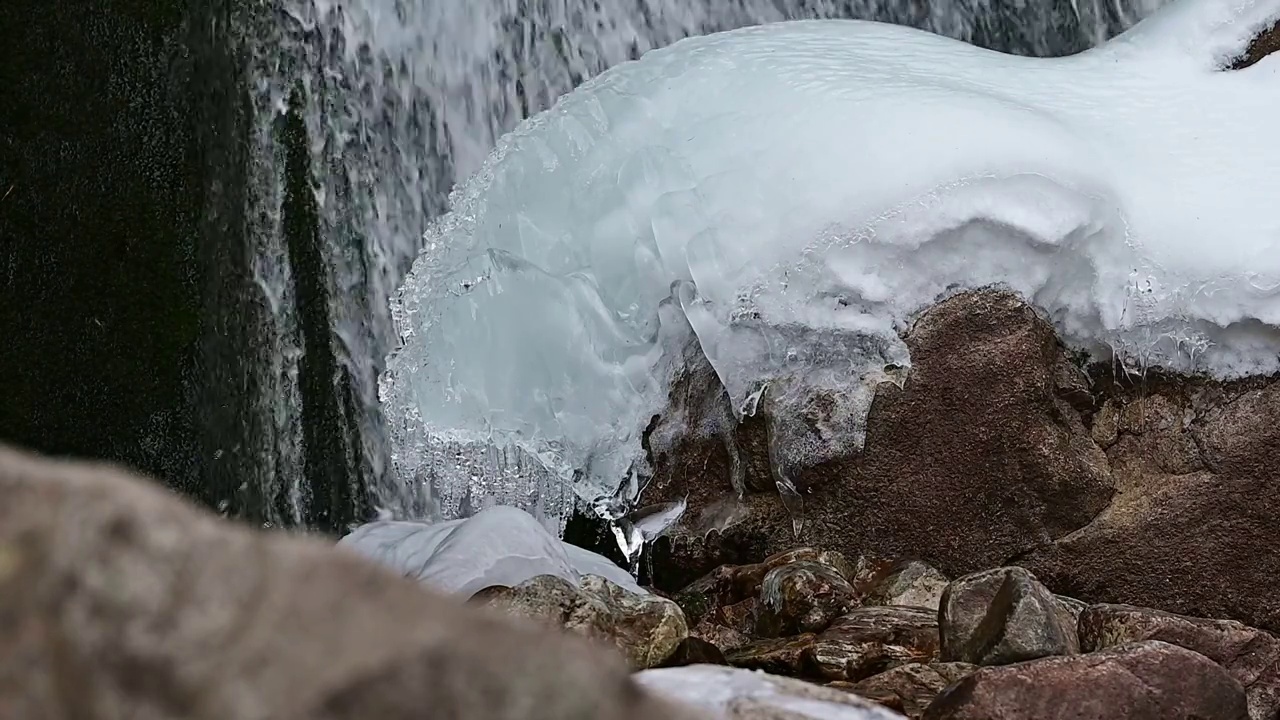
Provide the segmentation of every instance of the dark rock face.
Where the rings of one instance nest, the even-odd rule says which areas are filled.
[[[1272,720],[1280,715],[1280,640],[1270,634],[1237,622],[1188,617],[1134,606],[1101,604],[1088,607],[1080,615],[1079,625],[1082,650],[1090,652],[1130,642],[1146,640],[1158,640],[1195,651],[1218,663],[1245,688],[1251,720]]]
[[[935,662],[938,658],[939,640],[937,617],[935,613],[920,608],[900,607],[867,607],[854,610],[836,620],[828,629],[816,636],[805,658],[806,670],[814,676],[830,680],[858,681],[902,664]]]
[[[954,580],[943,593],[939,615],[942,659],[984,665],[1000,665],[1055,655],[1073,654],[1080,650],[1075,627],[1067,622],[1070,616],[1051,593],[1023,568],[996,568],[973,574]]]
[[[1200,654],[1164,642],[1146,641],[1119,646],[1093,654],[1049,658],[1000,667],[978,669],[943,692],[923,713],[924,720],[1163,720],[1248,720],[1244,690],[1225,670]]]
[[[673,667],[702,664],[707,665],[728,665],[727,661],[724,655],[718,647],[712,643],[696,637],[690,636],[681,641],[669,657],[660,663],[657,667]]]
[[[772,569],[763,579],[757,616],[756,631],[760,637],[775,637],[810,632],[821,632],[838,616],[852,607],[856,601],[855,591],[846,579],[831,567],[817,562],[795,562]]]
[[[1280,533],[1280,430],[1280,385],[1264,379],[1224,385],[1191,380],[1171,381],[1152,378],[1147,385],[1108,399],[1093,419],[1093,434],[1109,456],[1119,492],[1109,507],[1090,525],[1017,560],[1056,591],[1093,602],[1122,602],[1195,616],[1233,618],[1270,631],[1280,630],[1280,603],[1274,602],[1274,581],[1280,574],[1280,556],[1270,550]]]
[[[976,666],[964,663],[937,663],[927,664],[914,663],[896,667],[852,685],[848,691],[873,699],[914,719],[918,718],[941,691],[977,669]]]
[[[478,718],[687,720],[692,716],[641,691],[617,656],[567,634],[550,632],[431,594],[417,584],[316,540],[250,531],[201,513],[153,484],[106,467],[49,462],[0,448],[0,661],[0,705],[6,718],[30,720],[133,718],[307,718],[316,720],[401,719],[432,717]]]
[[[1016,297],[1002,292],[964,293],[941,303],[922,316],[907,337],[914,363],[904,389],[882,384],[870,414],[865,452],[802,471],[796,481],[804,493],[804,525],[798,542],[855,556],[917,557],[952,575],[998,565],[1084,526],[1105,508],[1113,492],[1107,458],[1091,439],[1079,414],[1068,401],[1088,386],[1060,347],[1051,327]],[[686,582],[723,562],[748,562],[796,544],[791,519],[775,492],[748,493],[738,522],[709,536],[693,529],[704,511],[728,495],[730,456],[723,443],[700,441],[655,455],[656,475],[643,501],[656,502],[689,495],[688,524],[656,549],[655,563],[667,569],[654,577],[657,584]],[[711,377],[691,376],[673,403],[694,417],[724,393]],[[747,470],[767,461],[767,438],[758,438],[759,430],[743,425],[736,437]]]
[[[1272,23],[1270,27],[1261,31],[1249,44],[1241,56],[1233,61],[1227,69],[1233,70],[1240,70],[1256,64],[1266,57],[1280,51],[1280,21]]]
[[[797,676],[804,675],[806,657],[812,651],[816,636],[810,632],[802,635],[782,638],[757,640],[732,650],[726,650],[725,657],[730,665],[747,669],[760,670],[776,675]]]

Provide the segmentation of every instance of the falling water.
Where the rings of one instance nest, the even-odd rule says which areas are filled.
[[[864,18],[915,26],[999,50],[1030,55],[1059,55],[1080,51],[1124,29],[1156,8],[1161,0],[273,0],[263,10],[247,14],[240,36],[249,62],[251,151],[246,219],[253,280],[265,309],[257,358],[258,449],[265,455],[256,465],[272,522],[309,523],[315,490],[304,475],[304,459],[313,463],[300,408],[318,400],[303,393],[300,366],[308,351],[298,255],[288,242],[289,153],[281,129],[282,117],[294,114],[305,130],[307,207],[313,211],[318,262],[307,280],[322,286],[326,300],[307,317],[328,319],[323,338],[334,359],[327,403],[347,426],[327,457],[349,484],[364,491],[373,505],[401,514],[411,511],[385,465],[385,439],[378,408],[376,379],[386,353],[395,343],[387,302],[417,252],[426,221],[443,210],[451,184],[475,170],[498,137],[528,115],[544,109],[577,84],[615,64],[684,37],[753,24],[800,18]]]

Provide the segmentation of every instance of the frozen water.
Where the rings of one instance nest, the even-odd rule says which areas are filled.
[[[709,665],[692,665],[681,667],[645,670],[634,675],[637,682],[651,692],[711,713],[713,718],[764,717],[803,717],[815,720],[902,720],[902,716],[856,695],[758,671]]]
[[[379,521],[362,526],[340,540],[340,545],[440,591],[466,598],[487,587],[496,585],[513,586],[538,575],[553,575],[577,584],[585,574],[600,576],[632,592],[644,594],[630,574],[602,556],[560,541],[526,511],[498,505],[468,518],[431,524],[405,521]]]
[[[516,482],[533,497],[552,496],[570,485],[584,501],[604,506],[644,475],[641,431],[662,406],[690,341],[705,353],[740,413],[768,410],[776,480],[785,492],[795,469],[861,446],[866,411],[880,381],[899,381],[911,358],[898,334],[922,308],[959,289],[1001,284],[1034,301],[1075,347],[1153,365],[1226,377],[1280,370],[1280,215],[1271,212],[1280,164],[1280,56],[1236,72],[1222,68],[1280,15],[1280,1],[1191,0],[1169,7],[1104,46],[1064,59],[1031,59],[1003,55],[911,29],[851,20],[783,23],[685,40],[604,73],[506,136],[476,175],[457,189],[392,306],[403,347],[390,357],[382,385],[399,477],[448,489]],[[452,465],[423,461],[443,447],[463,460]]]

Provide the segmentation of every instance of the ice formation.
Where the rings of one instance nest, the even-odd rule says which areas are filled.
[[[538,575],[553,575],[577,584],[585,575],[597,575],[635,593],[646,593],[628,573],[603,556],[561,541],[528,513],[512,507],[492,507],[469,518],[433,523],[398,521],[379,521],[361,526],[340,540],[340,545],[416,580],[438,591],[466,598],[487,587],[496,585],[513,586]]]
[[[767,717],[808,718],[814,720],[901,720],[902,716],[870,701],[852,694],[758,671],[710,665],[693,665],[681,667],[644,670],[633,677],[647,690],[710,713],[712,718]]]
[[[464,515],[493,497],[534,510],[552,528],[566,517],[573,495],[616,515],[643,482],[642,430],[659,410],[692,340],[713,365],[740,416],[768,404],[776,477],[785,495],[791,469],[858,446],[875,385],[911,363],[899,333],[922,309],[954,290],[999,284],[1025,295],[1052,319],[1068,342],[1106,357],[1226,377],[1280,370],[1280,216],[1270,208],[1280,190],[1280,55],[1236,71],[1225,67],[1280,16],[1280,1],[1191,0],[1173,4],[1104,46],[1064,59],[1010,57],[911,29],[859,21],[810,21],[775,24],[685,40],[602,74],[505,137],[478,173],[454,191],[451,212],[435,223],[392,308],[404,346],[390,357],[381,390],[393,434],[393,462],[402,479],[430,488],[444,516]],[[793,421],[817,400],[825,404],[819,428]]]

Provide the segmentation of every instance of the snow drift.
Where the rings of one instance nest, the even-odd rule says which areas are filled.
[[[781,23],[685,40],[604,73],[504,138],[480,171],[455,191],[392,306],[403,346],[390,356],[380,392],[392,430],[394,467],[407,486],[432,498],[439,517],[462,517],[493,503],[530,509],[553,529],[564,521],[576,496],[613,516],[624,509],[645,475],[642,430],[660,410],[689,350],[704,352],[729,392],[739,418],[767,403],[776,477],[785,492],[792,469],[858,448],[874,387],[911,364],[899,333],[920,310],[956,290],[999,284],[1025,295],[1078,348],[1134,364],[1227,377],[1280,370],[1280,215],[1270,209],[1280,190],[1280,55],[1236,71],[1225,68],[1280,17],[1280,1],[1196,0],[1174,4],[1102,47],[1066,59],[1008,57],[911,29],[854,20]],[[795,423],[820,402],[822,422]]]

